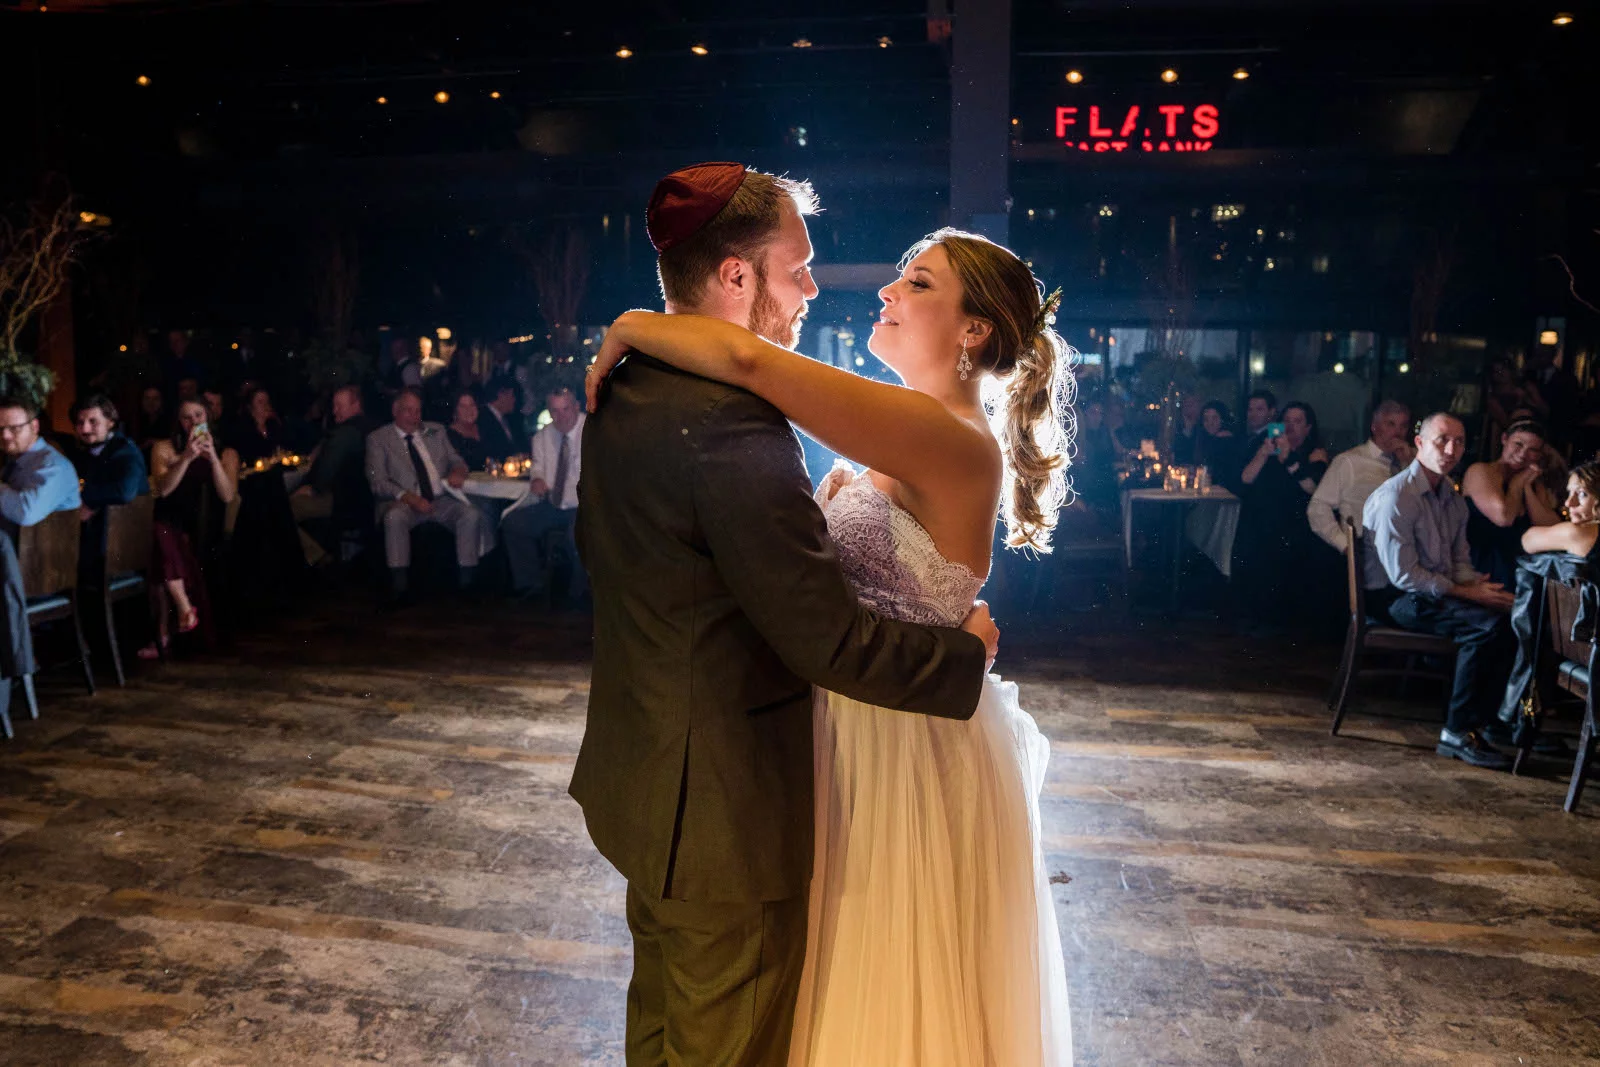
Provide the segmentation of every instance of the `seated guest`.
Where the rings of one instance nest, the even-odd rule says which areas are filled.
[[[1228,470],[1223,471],[1213,480],[1238,494],[1243,484],[1240,475],[1244,466],[1250,463],[1266,442],[1269,428],[1277,417],[1278,407],[1275,395],[1270,390],[1257,390],[1247,398],[1244,436],[1235,443],[1233,462]]]
[[[1234,437],[1229,409],[1221,401],[1211,401],[1202,406],[1200,429],[1194,448],[1194,464],[1207,467],[1218,474],[1227,469],[1234,463]]]
[[[291,508],[297,523],[332,518],[338,531],[360,527],[370,520],[370,495],[365,476],[365,442],[371,427],[364,413],[361,391],[357,386],[347,385],[336,390],[331,397],[331,414],[333,425],[315,451],[307,475],[290,496]]]
[[[165,397],[160,387],[155,385],[146,385],[141,392],[139,406],[130,435],[147,458],[151,449],[157,440],[170,438],[174,430],[174,424],[167,410]]]
[[[479,406],[471,389],[464,389],[457,392],[452,406],[453,418],[446,430],[450,443],[470,471],[483,470],[487,457],[503,460],[505,456],[494,456],[482,433]]]
[[[1473,568],[1466,536],[1468,509],[1448,477],[1465,451],[1465,428],[1457,417],[1439,412],[1424,420],[1414,442],[1418,456],[1405,470],[1384,482],[1369,497],[1362,512],[1366,541],[1364,569],[1368,611],[1404,629],[1452,637],[1458,651],[1448,714],[1436,752],[1481,767],[1505,769],[1511,760],[1483,739],[1480,730],[1494,720],[1509,674],[1514,646],[1508,616],[1513,596],[1500,584],[1488,580]]]
[[[1172,462],[1181,465],[1194,465],[1199,462],[1196,458],[1203,433],[1202,403],[1199,396],[1191,393],[1184,395],[1180,403],[1177,419],[1173,427],[1173,451]]]
[[[41,438],[36,408],[28,401],[18,397],[0,397],[0,448],[6,462],[0,481],[0,515],[10,527],[0,535],[0,583],[6,607],[0,626],[0,709],[9,705],[11,680],[36,671],[22,574],[13,539],[17,528],[36,525],[55,512],[79,509],[81,502],[77,474],[69,461]]]
[[[220,561],[226,506],[236,498],[240,465],[238,454],[230,447],[219,450],[204,403],[194,400],[179,406],[179,431],[172,439],[155,443],[151,457],[151,480],[156,496],[151,592],[157,621],[157,641],[139,651],[140,658],[155,659],[170,646],[169,615],[176,610],[179,633],[201,629],[209,644],[216,635],[204,569]]]
[[[520,415],[517,411],[517,390],[514,381],[509,378],[490,379],[482,392],[485,400],[479,416],[480,437],[488,457],[500,462],[521,452],[527,440]]]
[[[416,389],[404,388],[392,403],[393,422],[368,435],[365,454],[367,476],[383,532],[393,600],[407,599],[411,529],[425,523],[437,523],[453,530],[455,536],[461,588],[471,585],[479,558],[484,530],[483,514],[478,508],[449,494],[466,483],[467,467],[450,443],[443,426],[422,421],[422,397]]]
[[[1521,552],[1521,537],[1530,527],[1554,525],[1560,518],[1551,494],[1541,480],[1544,470],[1545,441],[1543,428],[1532,420],[1521,420],[1509,424],[1500,439],[1501,452],[1497,460],[1474,463],[1467,470],[1462,484],[1469,515],[1467,534],[1474,567],[1508,588],[1514,585],[1517,558]]]
[[[1595,563],[1600,564],[1596,551],[1600,544],[1600,460],[1591,460],[1575,467],[1568,476],[1566,501],[1567,521],[1547,525],[1530,527],[1521,536],[1521,549],[1527,553],[1550,552],[1565,552],[1572,555],[1588,557]]]
[[[229,427],[230,420],[227,415],[226,392],[219,386],[208,386],[202,389],[201,398],[207,413],[208,426],[216,441],[227,442],[230,436]]]
[[[56,511],[80,508],[81,502],[77,472],[69,460],[44,440],[40,433],[37,410],[26,400],[15,397],[0,397],[0,445],[7,461],[0,479],[0,516],[16,527],[35,525]]]
[[[1092,508],[1111,512],[1116,508],[1118,487],[1116,465],[1118,458],[1113,441],[1105,425],[1104,401],[1100,396],[1090,395],[1081,400],[1078,420],[1077,455],[1074,460],[1073,485],[1075,494]]]
[[[229,545],[232,564],[232,589],[242,602],[259,607],[281,604],[303,577],[305,557],[278,455],[288,450],[283,423],[276,413],[270,393],[264,387],[253,386],[246,392],[244,413],[234,429],[233,438],[223,438],[223,444],[236,452],[243,469],[238,484],[239,506]]]
[[[1244,614],[1256,624],[1273,628],[1303,617],[1295,608],[1306,594],[1308,581],[1314,577],[1320,594],[1328,581],[1326,561],[1313,559],[1310,533],[1304,518],[1309,501],[1328,464],[1327,453],[1321,448],[1315,413],[1308,405],[1295,401],[1283,409],[1283,434],[1263,435],[1256,451],[1240,474],[1240,510],[1233,552],[1233,579]]]
[[[577,489],[581,468],[581,442],[585,415],[571,391],[563,388],[546,397],[552,421],[537,433],[532,440],[529,498],[506,512],[500,526],[512,572],[513,591],[535,597],[543,592],[549,561],[542,557],[548,533],[558,530],[567,542],[569,558],[574,561],[575,585],[582,581],[573,540],[578,501]]]
[[[148,470],[143,454],[131,440],[116,431],[118,412],[111,399],[103,394],[92,394],[75,401],[70,410],[76,441],[67,453],[80,479],[80,516],[84,524],[80,543],[79,578],[81,587],[98,589],[103,578],[107,538],[106,509],[112,505],[123,505],[149,492]]]
[[[1409,443],[1410,411],[1404,404],[1390,400],[1378,405],[1371,418],[1368,441],[1334,457],[1308,504],[1306,513],[1310,528],[1326,543],[1342,554],[1347,548],[1347,536],[1343,524],[1346,519],[1360,522],[1365,501],[1376,488],[1409,465],[1415,455]]]

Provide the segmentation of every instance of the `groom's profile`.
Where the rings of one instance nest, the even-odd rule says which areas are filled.
[[[597,848],[627,879],[627,917],[634,943],[634,970],[627,997],[626,1055],[629,1065],[780,1065],[785,1062],[804,953],[813,848],[812,685],[882,707],[959,719],[973,715],[987,656],[983,641],[963,631],[893,622],[862,607],[847,583],[812,495],[797,439],[780,411],[748,392],[690,375],[635,352],[606,380],[603,406],[585,424],[577,538],[594,596],[595,654],[587,726],[571,784]],[[667,310],[732,320],[787,348],[795,345],[807,301],[816,295],[805,216],[817,210],[810,185],[725,163],[706,163],[675,172],[658,183],[646,214]]]

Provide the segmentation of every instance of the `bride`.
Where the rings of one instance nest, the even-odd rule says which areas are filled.
[[[991,675],[973,719],[957,721],[876,708],[827,691],[815,701],[816,843],[805,960],[789,1058],[790,1067],[1056,1067],[1072,1062],[1063,955],[1042,854],[1039,801],[1050,745],[1016,699],[1016,686]],[[1003,515],[1008,547],[1046,551],[1065,488],[1070,351],[1052,328],[1054,304],[1020,258],[981,236],[944,228],[912,246],[902,261],[900,277],[879,292],[883,307],[867,347],[910,387],[879,383],[808,359],[722,319],[635,311],[620,316],[608,334],[587,385],[592,410],[603,378],[629,350],[638,350],[693,373],[741,387],[763,397],[822,444],[868,468],[858,474],[842,460],[817,491],[842,563],[863,603],[885,615],[928,624],[959,626],[989,571],[995,515]]]

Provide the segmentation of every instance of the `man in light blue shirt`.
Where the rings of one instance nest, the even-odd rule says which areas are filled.
[[[1479,733],[1492,719],[1502,698],[1515,648],[1508,618],[1512,594],[1473,569],[1466,536],[1467,506],[1447,476],[1465,452],[1465,429],[1460,419],[1438,412],[1424,420],[1416,437],[1417,458],[1403,471],[1381,484],[1367,499],[1362,513],[1365,532],[1364,574],[1369,612],[1405,629],[1452,637],[1457,646],[1456,670],[1447,719],[1436,752],[1478,766],[1504,770],[1511,760],[1486,742]]]
[[[33,526],[56,511],[76,509],[80,506],[78,476],[71,462],[40,436],[37,413],[28,402],[16,398],[0,397],[0,452],[4,453],[5,463],[0,480],[0,516],[16,526]]]
[[[26,598],[12,534],[17,527],[34,525],[56,511],[79,509],[80,499],[77,473],[71,462],[40,438],[37,410],[27,401],[12,397],[0,397],[0,451],[4,456],[4,467],[0,471],[0,516],[9,526],[0,537],[0,594],[5,605],[0,621],[0,722],[9,738],[11,731],[7,712],[12,679],[32,674],[36,669],[26,611]]]

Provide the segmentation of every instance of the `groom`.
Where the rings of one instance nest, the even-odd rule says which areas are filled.
[[[970,718],[977,705],[987,653],[999,636],[981,608],[966,623],[972,633],[888,621],[861,606],[846,581],[811,493],[798,441],[781,412],[747,392],[692,376],[635,353],[608,378],[602,408],[585,423],[576,535],[595,601],[595,658],[586,732],[571,784],[597,848],[627,879],[627,919],[634,938],[634,972],[628,993],[626,1047],[629,1067],[780,1067],[785,1062],[804,952],[813,846],[812,685],[881,706],[957,719]],[[736,322],[783,346],[794,346],[807,303],[817,292],[808,267],[812,252],[803,216],[817,209],[811,186],[721,162],[671,173],[657,185],[646,214],[668,312],[702,314]]]

